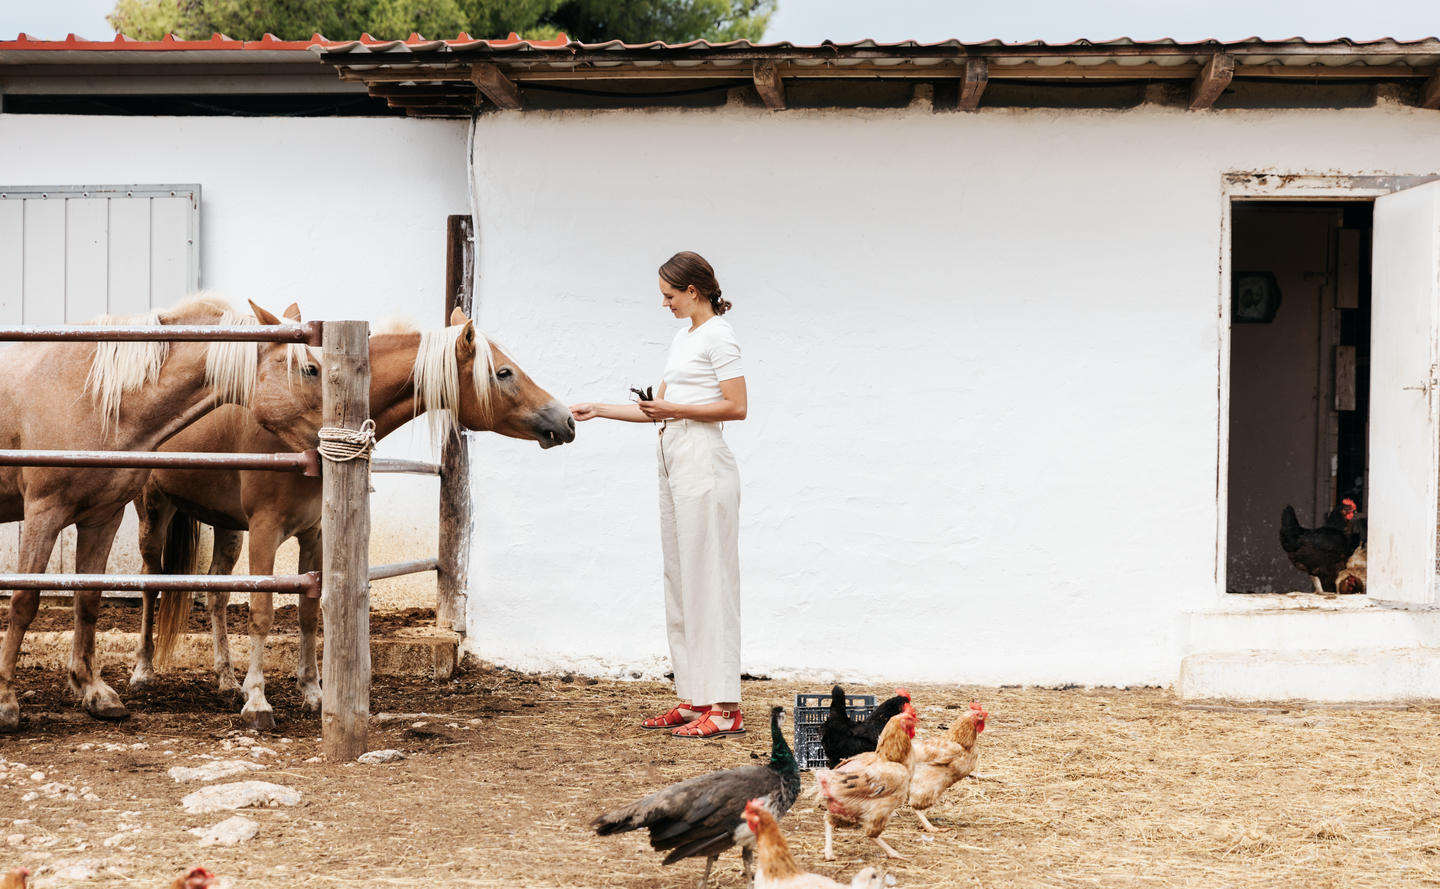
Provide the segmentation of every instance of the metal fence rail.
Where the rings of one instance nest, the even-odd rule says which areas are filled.
[[[372,581],[425,572],[439,570],[439,558],[428,558],[408,561],[369,566],[368,579]]]
[[[371,462],[371,472],[376,473],[403,473],[429,475],[439,475],[441,471],[439,464],[422,461],[393,458],[374,458]]]
[[[46,466],[140,468],[240,469],[300,473],[307,476],[320,476],[320,457],[315,449],[294,453],[255,453],[221,454],[206,452],[81,451],[0,449],[0,466]]]
[[[321,321],[272,325],[99,325],[27,327],[19,326],[0,326],[0,341],[158,341],[285,342],[321,346],[323,325]]]
[[[158,575],[151,574],[129,575],[105,574],[0,574],[0,589],[14,590],[113,591],[129,592],[210,591],[233,592],[265,592],[281,594],[297,594],[312,598],[321,597],[321,576],[318,571],[295,575]]]

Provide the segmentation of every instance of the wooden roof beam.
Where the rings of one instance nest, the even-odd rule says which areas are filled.
[[[982,58],[970,58],[966,62],[957,106],[959,110],[974,111],[978,109],[981,98],[988,83],[989,74],[987,61]]]
[[[1440,70],[1438,70],[1427,79],[1422,88],[1421,93],[1420,107],[1430,109],[1440,109]]]
[[[753,79],[757,90],[764,104],[771,110],[784,110],[786,106],[785,90],[783,80],[776,65],[773,61],[766,60],[756,62],[753,71]]]
[[[470,80],[484,97],[503,110],[519,110],[523,108],[523,101],[515,84],[494,63],[480,62],[472,65],[471,69]]]
[[[1198,77],[1192,82],[1189,107],[1191,111],[1210,109],[1234,78],[1235,60],[1233,56],[1223,53],[1216,53],[1209,58]]]

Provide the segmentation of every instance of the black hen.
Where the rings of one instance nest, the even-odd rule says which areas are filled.
[[[1354,501],[1347,496],[1326,516],[1324,525],[1311,530],[1300,525],[1293,507],[1287,505],[1282,512],[1279,536],[1283,548],[1296,568],[1311,575],[1315,592],[1335,592],[1336,577],[1358,544],[1351,533],[1350,524],[1356,509]]]
[[[712,772],[673,784],[625,807],[603,814],[591,823],[600,836],[648,828],[652,849],[668,852],[662,863],[668,865],[687,857],[706,857],[706,868],[699,885],[704,886],[716,857],[740,842],[747,876],[752,873],[753,835],[743,820],[746,802],[761,797],[777,819],[789,810],[799,794],[801,783],[797,761],[780,728],[784,708],[776,706],[771,711],[772,750],[768,765],[753,765]]]
[[[834,768],[842,761],[858,754],[875,750],[879,736],[890,719],[899,713],[905,704],[910,701],[910,693],[902,688],[896,690],[897,694],[879,704],[866,720],[855,722],[849,718],[845,704],[845,692],[837,685],[832,688],[830,713],[821,728],[821,742],[828,768]]]

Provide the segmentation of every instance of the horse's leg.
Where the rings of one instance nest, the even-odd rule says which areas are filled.
[[[16,731],[19,724],[19,706],[13,687],[14,676],[23,636],[37,613],[40,591],[36,590],[12,591],[7,628],[0,656],[0,732]],[[51,512],[27,515],[24,523],[17,569],[19,573],[45,574],[57,536],[65,524],[64,517],[58,513]]]
[[[236,680],[228,642],[227,618],[230,595],[229,591],[213,591],[208,594],[207,601],[212,634],[212,644],[218,689],[221,694],[238,700],[241,696],[239,684]],[[226,529],[215,528],[211,563],[208,573],[212,575],[229,575],[238,560],[245,532]]]
[[[139,539],[143,574],[163,574],[162,559],[169,523],[174,519],[176,509],[167,497],[139,497],[135,502],[140,522]],[[132,690],[150,688],[154,683],[153,657],[154,651],[154,623],[157,594],[152,591],[144,591],[140,635],[136,653],[136,661],[128,684]]]
[[[249,727],[264,731],[272,730],[275,726],[273,711],[265,697],[263,666],[265,641],[273,625],[273,593],[250,593],[249,613],[250,663],[242,689],[245,696],[245,703],[241,713],[242,719]],[[249,544],[249,573],[253,575],[269,575],[273,573],[276,550],[282,541],[279,530],[272,524],[251,516]]]
[[[320,599],[303,596],[299,597],[298,609],[300,633],[300,642],[296,676],[298,686],[303,698],[302,707],[306,713],[320,713],[322,702],[322,693],[316,653],[320,605]],[[298,536],[300,551],[298,568],[301,573],[320,570],[322,555],[321,533],[318,526]]]
[[[103,719],[122,719],[129,716],[117,693],[102,680],[95,656],[95,626],[100,608],[102,595],[100,590],[75,591],[74,598],[75,627],[73,637],[69,680],[71,688],[80,695],[85,710],[93,716]],[[111,517],[97,524],[77,526],[76,571],[83,574],[104,573],[113,540],[123,518],[123,510],[117,509]]]

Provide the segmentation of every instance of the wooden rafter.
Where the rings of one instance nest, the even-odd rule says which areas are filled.
[[[753,70],[747,66],[699,64],[681,67],[620,65],[601,67],[532,63],[506,66],[506,76],[517,83],[536,82],[609,80],[744,80]],[[1128,65],[1109,63],[1090,65],[997,65],[992,62],[986,66],[989,80],[1195,80],[1204,69],[1200,64],[1161,65],[1147,63]],[[965,64],[950,63],[917,66],[842,65],[834,64],[812,65],[776,62],[776,71],[783,79],[913,79],[928,80],[959,79],[965,76]],[[1313,81],[1334,79],[1369,80],[1425,78],[1435,69],[1400,66],[1327,66],[1235,65],[1234,76]],[[351,70],[340,68],[340,79],[349,82],[382,83],[473,83],[468,68],[406,66]]]
[[[766,60],[756,62],[753,69],[753,80],[761,98],[767,107],[772,110],[782,110],[786,108],[785,87],[778,66],[772,61]]]
[[[961,110],[968,111],[977,110],[989,79],[988,64],[984,58],[973,58],[966,61],[957,107]]]
[[[1217,53],[1209,59],[1192,85],[1189,106],[1190,110],[1202,110],[1211,108],[1234,77],[1235,61],[1233,56],[1223,53]]]
[[[1420,107],[1430,109],[1440,108],[1440,70],[1436,70],[1426,81],[1421,91]]]
[[[519,110],[523,108],[523,101],[515,84],[494,63],[483,62],[472,65],[469,79],[485,97],[502,110]]]

